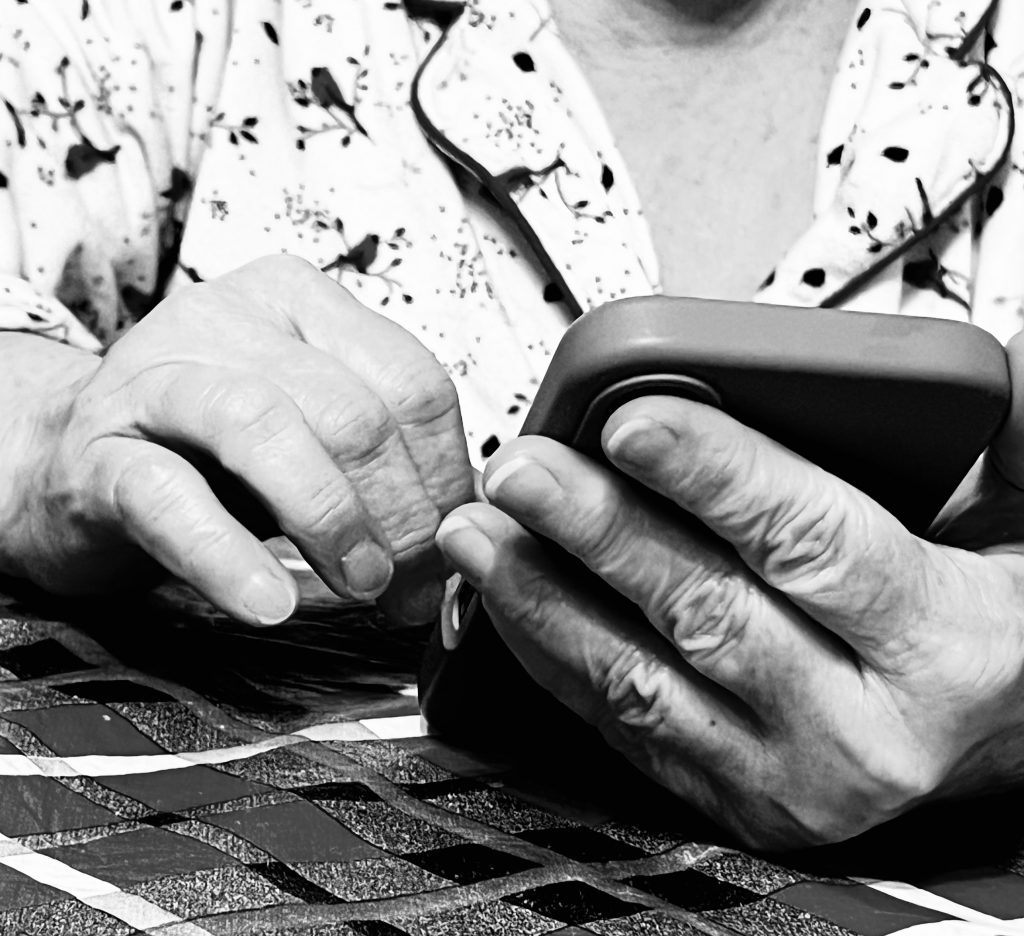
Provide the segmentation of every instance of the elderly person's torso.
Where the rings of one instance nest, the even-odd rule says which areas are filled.
[[[661,264],[663,286],[667,294],[742,299],[750,297],[779,258],[780,246],[792,243],[811,221],[820,124],[839,51],[853,16],[856,0],[720,2],[639,2],[626,4],[603,0],[584,4],[554,0],[552,5],[561,33],[595,91],[638,188]]]

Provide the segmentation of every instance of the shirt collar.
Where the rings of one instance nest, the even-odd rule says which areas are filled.
[[[1013,99],[1001,77],[985,60],[985,27],[997,4],[992,0],[877,0],[858,9],[840,63],[823,132],[816,221],[783,258],[758,295],[762,301],[809,306],[846,304],[885,267],[946,223],[1004,163],[1013,134]],[[419,69],[412,104],[426,133],[439,150],[473,174],[521,229],[571,308],[578,313],[610,299],[659,291],[657,261],[638,198],[594,96],[559,39],[546,0],[472,0],[464,5],[436,0],[408,0],[461,11]]]
[[[595,98],[557,35],[550,10],[544,0],[473,0],[449,27],[421,66],[413,90],[413,108],[434,146],[473,175],[520,228],[569,306],[577,314],[613,299],[658,291],[658,266],[648,228],[628,172]]]

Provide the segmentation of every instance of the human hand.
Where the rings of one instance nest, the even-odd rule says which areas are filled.
[[[793,847],[842,840],[932,798],[963,795],[1017,783],[1024,774],[1024,557],[1011,544],[973,553],[920,540],[863,494],[718,411],[689,401],[653,397],[626,404],[606,425],[602,444],[611,462],[643,488],[549,439],[531,437],[508,443],[489,461],[484,481],[489,504],[464,505],[443,522],[437,538],[448,559],[476,588],[503,639],[535,679],[599,731],[634,764],[759,848]],[[559,566],[523,526],[573,553],[603,582]]]
[[[50,381],[35,384],[25,372],[14,422],[6,433],[18,476],[0,509],[0,566],[56,592],[73,594],[125,588],[154,562],[187,581],[222,610],[249,623],[280,623],[296,608],[297,588],[291,576],[252,532],[260,518],[244,509],[233,516],[215,494],[229,474],[294,542],[319,575],[337,594],[381,601],[405,622],[427,620],[440,605],[443,568],[432,539],[442,515],[473,496],[473,482],[455,389],[434,357],[401,327],[366,309],[315,268],[292,256],[259,260],[227,275],[174,293],[99,358],[77,355],[56,387],[51,361],[64,361],[69,349],[25,335],[24,369],[49,367]]]

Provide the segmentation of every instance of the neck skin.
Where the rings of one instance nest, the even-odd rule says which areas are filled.
[[[857,0],[586,0],[550,0],[558,28],[594,91],[629,168],[652,231],[667,294],[748,300],[784,251],[811,222],[819,128],[841,44],[852,23]]]

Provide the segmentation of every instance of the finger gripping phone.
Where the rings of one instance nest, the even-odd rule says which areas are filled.
[[[644,395],[675,395],[713,405],[865,492],[917,534],[923,534],[1001,426],[1010,405],[1010,380],[1005,352],[997,340],[975,325],[942,320],[704,300],[655,297],[614,302],[580,318],[565,332],[524,424],[522,435],[546,435],[606,464],[599,440],[604,423],[620,405]],[[575,719],[533,683],[498,636],[473,590],[463,585],[444,613],[453,615],[459,636],[458,646],[446,647],[438,626],[427,649],[420,679],[420,707],[431,729],[469,743],[536,733],[542,724],[556,731],[569,730]]]

